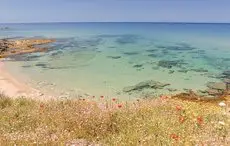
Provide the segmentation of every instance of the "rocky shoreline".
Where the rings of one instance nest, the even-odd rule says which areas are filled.
[[[36,52],[42,52],[47,51],[48,48],[42,47],[40,46],[43,45],[55,42],[55,40],[53,39],[21,39],[17,40],[5,39],[1,39],[0,42],[0,58],[4,58],[9,57],[15,55],[31,53]]]

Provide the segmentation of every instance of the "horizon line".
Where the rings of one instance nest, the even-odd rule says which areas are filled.
[[[52,22],[53,21],[49,22],[7,22],[1,23],[0,21],[0,24],[41,24],[58,23],[156,23],[160,24],[161,22],[161,24],[165,23],[166,25],[166,23],[177,24],[230,24],[230,22],[186,22],[182,21],[180,22],[181,21],[176,22],[168,21],[138,21],[140,22],[136,21],[56,21]]]

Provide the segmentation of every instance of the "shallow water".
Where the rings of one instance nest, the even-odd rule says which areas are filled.
[[[0,32],[0,38],[29,37],[47,37],[56,38],[57,42],[50,45],[50,50],[45,53],[35,53],[28,55],[17,56],[10,61],[6,62],[9,71],[33,86],[40,89],[44,92],[51,92],[65,97],[67,93],[73,96],[86,96],[90,95],[116,97],[131,99],[138,97],[155,96],[162,94],[173,94],[190,89],[197,90],[206,89],[206,84],[211,81],[220,81],[219,75],[223,72],[230,69],[230,24],[189,24],[155,23],[51,23],[47,24],[5,24],[11,29]],[[152,80],[171,85],[159,89],[146,87],[126,93],[122,90],[126,87],[132,86],[144,81]]]

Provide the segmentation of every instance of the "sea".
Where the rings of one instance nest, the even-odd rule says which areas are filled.
[[[0,30],[0,38],[20,39],[29,38],[51,38],[57,40],[53,44],[41,46],[49,48],[47,52],[36,53],[14,56],[5,60],[6,68],[13,76],[31,86],[47,94],[52,94],[61,97],[69,96],[79,98],[95,97],[116,98],[127,100],[139,98],[147,98],[158,97],[161,95],[173,95],[181,92],[206,90],[208,82],[222,82],[220,75],[224,72],[230,70],[230,24],[188,23],[130,23],[115,23],[44,23],[10,24],[0,24],[0,28],[7,27],[9,28]]]

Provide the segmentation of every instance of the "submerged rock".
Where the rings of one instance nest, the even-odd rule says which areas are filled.
[[[220,90],[224,91],[225,89],[226,91],[226,84],[222,82],[209,82],[208,84],[207,82],[207,87],[211,89]]]
[[[200,72],[208,72],[208,70],[203,68],[198,68],[200,69],[191,69],[191,71]]]
[[[142,90],[146,88],[157,89],[162,89],[166,86],[170,85],[171,84],[162,83],[157,81],[151,80],[147,80],[149,81],[144,81],[137,84],[133,86],[130,86],[123,88],[124,93],[125,92],[129,92],[137,90]]]
[[[157,58],[159,56],[156,54],[149,54],[148,56],[150,57]]]
[[[107,56],[107,58],[116,59],[120,59],[122,57],[120,56]]]
[[[230,79],[230,70],[226,71],[225,70],[222,74],[224,78],[226,78]]]
[[[170,68],[177,66],[175,67],[180,67],[183,63],[184,65],[183,60],[177,60],[173,61],[167,60],[161,60],[158,62],[158,66],[165,68],[172,69]]]
[[[128,35],[123,35],[119,36],[116,40],[116,44],[117,43],[121,45],[130,44],[134,44],[138,41],[139,37],[135,35],[130,35],[126,34]]]
[[[135,68],[139,68],[143,67],[143,64],[137,64],[133,66]]]
[[[158,51],[158,49],[150,49],[145,51],[148,52],[152,53]]]
[[[138,55],[140,53],[136,52],[124,52],[125,55]]]
[[[174,70],[170,70],[169,73],[169,74],[173,74],[175,71]]]
[[[158,48],[170,50],[177,51],[188,51],[196,49],[196,48],[184,43],[180,43],[180,44],[170,46],[164,45],[157,45],[156,47]]]

